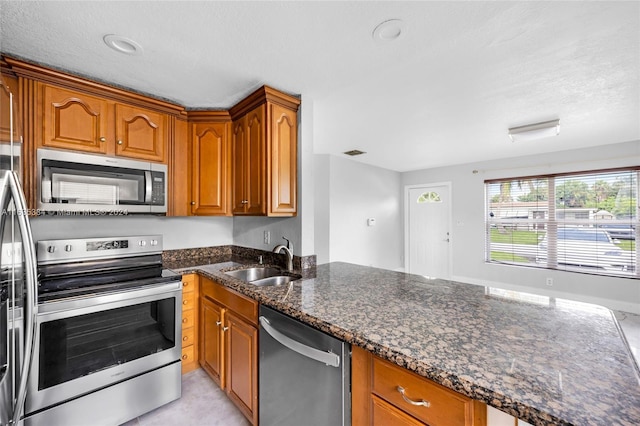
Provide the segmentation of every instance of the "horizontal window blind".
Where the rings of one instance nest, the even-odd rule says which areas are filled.
[[[636,242],[639,236],[638,217],[638,168],[622,169],[485,181],[486,207],[486,262],[556,269],[636,278],[640,276],[637,266],[639,257]]]

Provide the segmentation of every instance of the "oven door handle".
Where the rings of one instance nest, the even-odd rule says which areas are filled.
[[[0,196],[0,204],[3,211],[7,211],[10,200],[14,199],[14,205],[22,238],[22,248],[25,260],[25,283],[26,287],[24,311],[25,321],[24,344],[24,357],[20,375],[20,381],[18,385],[12,424],[18,423],[24,407],[24,402],[26,398],[27,382],[30,367],[33,355],[33,344],[35,337],[35,324],[37,312],[37,277],[36,260],[31,229],[28,218],[28,211],[23,193],[20,186],[18,177],[15,171],[5,173],[5,185]],[[3,234],[7,215],[3,214],[0,225],[0,235]],[[10,195],[6,193],[7,189]]]
[[[335,353],[322,351],[306,345],[283,334],[271,325],[268,319],[260,315],[259,320],[261,325],[266,332],[277,341],[284,346],[306,357],[333,367],[340,367],[340,357]]]

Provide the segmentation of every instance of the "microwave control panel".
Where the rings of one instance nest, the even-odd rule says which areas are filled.
[[[165,174],[162,172],[151,171],[152,188],[152,192],[151,205],[165,205]]]

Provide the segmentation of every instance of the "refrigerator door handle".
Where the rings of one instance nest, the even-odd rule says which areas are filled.
[[[260,316],[259,319],[261,325],[266,332],[282,345],[304,356],[333,367],[340,367],[340,358],[338,355],[331,352],[325,352],[303,344],[286,336],[273,327],[267,318]]]
[[[25,326],[24,339],[24,358],[20,376],[20,380],[13,417],[13,424],[18,423],[23,411],[26,395],[28,374],[32,360],[33,343],[35,338],[35,324],[37,312],[37,268],[32,233],[28,218],[28,211],[25,198],[19,183],[18,174],[14,171],[6,173],[6,182],[11,193],[11,197],[14,201],[15,209],[22,238],[22,248],[25,260],[25,267],[26,297],[24,309]],[[5,198],[2,204],[8,204],[9,199]]]

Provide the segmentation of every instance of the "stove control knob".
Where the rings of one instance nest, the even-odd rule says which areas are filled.
[[[56,247],[54,246],[48,246],[47,251],[50,253],[54,253],[56,251]]]
[[[158,241],[154,239],[153,238],[150,242],[151,246],[156,246],[158,245]]]
[[[145,240],[141,240],[140,242],[139,240],[139,245],[143,247],[146,246],[146,242]]]
[[[65,251],[67,252],[71,252],[72,250],[72,245],[68,244],[65,247]]]

